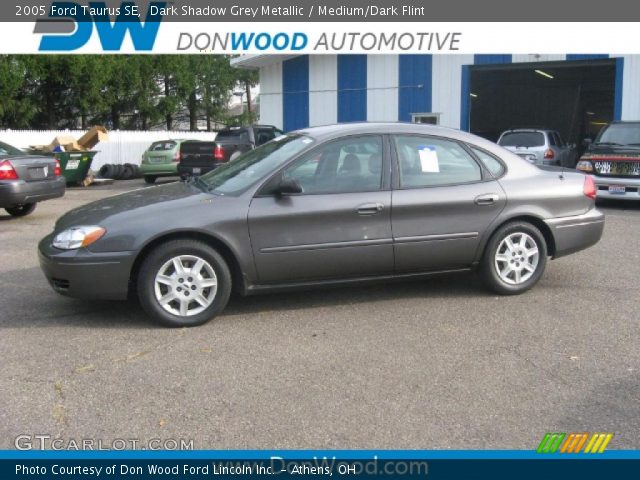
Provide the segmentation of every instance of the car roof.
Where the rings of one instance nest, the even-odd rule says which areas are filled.
[[[310,136],[318,140],[323,140],[343,136],[363,134],[419,134],[448,137],[466,141],[473,141],[481,138],[459,130],[446,127],[425,124],[421,124],[405,122],[353,122],[303,128],[295,132]]]

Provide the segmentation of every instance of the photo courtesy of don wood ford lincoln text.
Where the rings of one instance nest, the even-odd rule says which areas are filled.
[[[629,2],[571,2],[486,0],[482,2],[340,1],[64,1],[39,0],[0,4],[0,348],[0,479],[161,478],[345,476],[466,479],[630,477],[640,459],[640,365],[638,277],[640,259],[640,11]]]

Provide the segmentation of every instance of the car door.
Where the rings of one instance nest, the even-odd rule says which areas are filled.
[[[267,284],[311,281],[388,274],[393,272],[393,251],[391,229],[390,161],[383,148],[389,148],[382,136],[358,136],[340,139],[320,145],[291,164],[268,181],[253,199],[250,205],[248,223],[255,263],[260,283]],[[283,179],[298,181],[303,189],[302,193],[289,195],[273,195],[273,186]]]
[[[392,194],[392,224],[395,260],[395,271],[400,274],[421,271],[443,270],[469,267],[475,259],[482,235],[504,207],[506,200],[504,191],[476,154],[462,144],[445,138],[409,135],[395,135],[391,146],[394,156],[394,188]],[[478,150],[503,169],[502,163],[487,153]]]

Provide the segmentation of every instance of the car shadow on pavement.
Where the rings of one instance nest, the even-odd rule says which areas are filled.
[[[136,301],[79,300],[62,296],[54,292],[44,278],[39,268],[33,268],[4,272],[0,280],[0,299],[5,313],[0,316],[0,329],[9,328],[68,326],[103,328],[120,328],[145,329],[156,325],[144,312]],[[456,298],[488,295],[475,276],[471,274],[455,274],[424,279],[363,286],[348,286],[282,293],[275,293],[244,297],[234,294],[222,315],[244,315],[267,312],[338,306],[416,298]]]
[[[640,404],[637,400],[640,396],[640,379],[637,372],[630,367],[625,371],[619,372],[621,377],[601,385],[580,398],[560,406],[558,411],[560,415],[555,425],[549,425],[547,432],[571,432],[612,433],[615,434],[607,449],[640,449],[640,438],[637,433],[640,429]]]
[[[246,297],[234,295],[224,313],[234,315],[256,313],[264,311],[281,311],[311,308],[336,306],[414,298],[453,298],[468,297],[487,294],[476,275],[468,273],[435,276],[426,278],[401,281],[394,281],[387,283],[374,283],[364,286],[336,286],[318,289],[300,290],[292,292],[263,294]]]

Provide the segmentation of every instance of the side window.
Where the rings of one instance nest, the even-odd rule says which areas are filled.
[[[557,146],[557,142],[553,132],[548,132],[547,134],[550,147],[551,146]]]
[[[474,153],[480,160],[491,174],[496,178],[501,177],[505,170],[505,168],[502,163],[493,156],[485,152],[474,147],[470,147]]]
[[[559,132],[554,132],[555,138],[556,136],[557,145],[560,147],[564,147],[565,145],[565,144]]]
[[[382,138],[377,136],[368,136],[364,137],[352,137],[344,140],[334,141],[317,148],[284,170],[283,177],[297,180],[303,188],[303,194],[345,193],[373,191],[381,190],[382,181]]]
[[[427,137],[409,136],[396,136],[394,140],[398,156],[401,188],[417,188],[442,185],[458,184],[476,182],[482,180],[481,168],[462,146],[452,141]]]
[[[275,138],[275,129],[257,129],[255,133],[256,145],[261,145]]]

